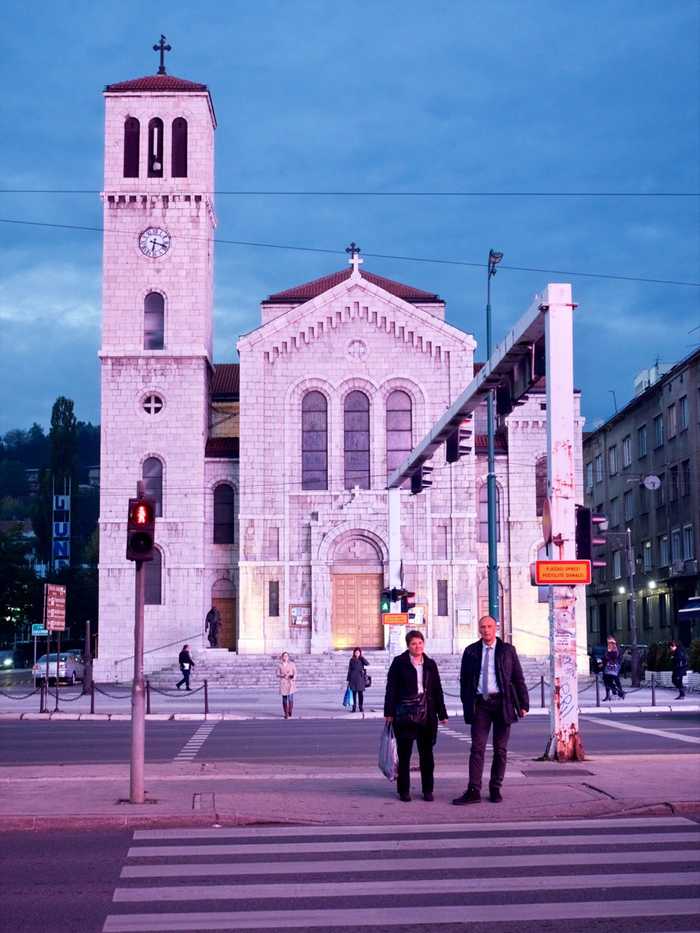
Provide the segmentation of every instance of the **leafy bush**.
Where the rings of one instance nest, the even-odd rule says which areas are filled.
[[[654,642],[649,647],[647,655],[647,669],[651,671],[671,671],[673,666],[672,656],[667,642]]]
[[[696,673],[700,673],[700,639],[696,639],[691,642],[688,654],[688,662],[690,670]]]

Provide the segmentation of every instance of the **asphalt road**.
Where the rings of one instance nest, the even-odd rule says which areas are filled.
[[[13,832],[4,834],[2,928],[18,933],[172,933],[176,931],[313,930],[329,933],[351,930],[363,933],[467,933],[681,933],[696,931],[700,899],[700,825],[678,817],[470,825],[461,812],[454,824],[412,826],[236,827],[97,832]]]
[[[204,726],[205,741],[188,755],[187,760],[256,762],[261,763],[283,760],[303,765],[334,766],[350,761],[357,766],[374,767],[381,720],[285,720],[280,719],[212,722],[148,722],[146,726],[146,760],[153,763],[171,761],[182,754],[187,743]],[[9,721],[0,723],[0,765],[87,763],[119,763],[129,761],[130,724],[126,722]],[[697,754],[700,750],[700,715],[692,713],[655,713],[618,716],[582,716],[582,732],[586,754]],[[512,727],[509,749],[511,756],[529,759],[543,754],[548,734],[548,717],[533,716]],[[437,752],[441,759],[464,761],[468,726],[452,718],[446,732],[441,730]]]

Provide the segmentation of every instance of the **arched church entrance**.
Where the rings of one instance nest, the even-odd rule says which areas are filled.
[[[219,611],[221,620],[218,636],[218,647],[235,651],[237,650],[237,604],[235,588],[231,580],[227,579],[220,579],[215,582],[212,588],[212,605]]]
[[[380,611],[380,602],[383,579],[383,566],[380,552],[372,541],[358,534],[352,534],[342,538],[335,546],[331,564],[332,598],[332,608],[331,623],[333,648],[338,650],[360,646],[364,648],[384,648],[384,634]]]

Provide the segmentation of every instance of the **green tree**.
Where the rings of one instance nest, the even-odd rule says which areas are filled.
[[[12,641],[22,624],[34,620],[37,590],[41,586],[32,567],[28,564],[27,557],[31,549],[31,544],[24,536],[20,524],[0,533],[0,639],[6,643]]]
[[[50,450],[50,466],[56,483],[61,479],[75,479],[77,472],[78,433],[73,401],[60,395],[53,405],[51,417],[51,426],[49,434]]]

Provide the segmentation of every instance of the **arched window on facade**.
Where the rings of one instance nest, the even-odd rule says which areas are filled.
[[[391,392],[387,399],[386,406],[386,440],[387,476],[404,461],[412,449],[412,399],[405,391],[396,390]]]
[[[161,460],[156,457],[149,457],[144,461],[142,478],[144,485],[144,493],[146,497],[154,499],[156,504],[156,517],[162,516],[163,477],[163,465]]]
[[[151,350],[160,350],[164,348],[164,298],[160,293],[152,292],[146,295],[144,302],[144,349]]]
[[[543,516],[544,501],[547,495],[547,456],[542,456],[536,460],[535,467],[535,486],[536,508],[536,516]]]
[[[487,483],[485,482],[479,487],[479,496],[478,511],[479,517],[478,538],[479,542],[488,542],[488,494]],[[499,543],[501,539],[500,491],[496,483],[496,539]]]
[[[160,549],[155,546],[153,554],[153,560],[145,562],[144,593],[144,603],[147,605],[161,605],[163,601],[162,598],[162,555]]]
[[[302,398],[302,490],[324,490],[328,488],[328,435],[327,400],[324,394],[318,391],[310,391]]]
[[[173,119],[172,128],[172,169],[171,174],[173,178],[182,178],[187,177],[188,169],[188,125],[186,120],[181,117]]]
[[[233,544],[235,540],[235,492],[233,487],[226,482],[217,486],[214,491],[214,513],[213,544]]]
[[[140,125],[139,120],[133,117],[127,117],[124,124],[124,162],[123,173],[125,178],[139,178],[140,143]]]
[[[163,177],[163,121],[157,117],[150,120],[148,126],[148,176],[160,178]]]
[[[369,425],[370,409],[368,397],[362,391],[352,391],[345,397],[344,414],[344,485],[346,489],[351,489],[357,486],[362,489],[370,489],[370,429]]]

